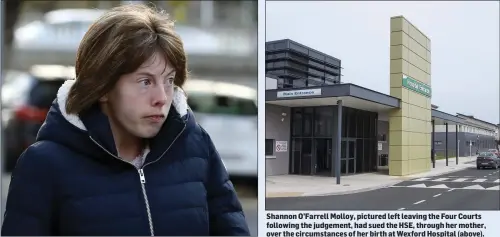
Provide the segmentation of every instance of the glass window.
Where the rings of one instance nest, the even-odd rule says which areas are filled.
[[[342,129],[341,133],[341,137],[347,137],[347,122],[348,124],[347,115],[347,109],[346,107],[342,107],[342,118],[341,125]]]
[[[285,66],[285,62],[284,61],[280,61],[278,62],[274,62],[274,67],[284,67]]]
[[[308,67],[307,66],[292,62],[288,62],[288,66],[289,66],[295,69],[306,71],[308,70]]]
[[[293,108],[292,111],[292,136],[302,136],[302,128],[303,118],[301,108]]]
[[[266,60],[279,59],[281,59],[286,57],[286,53],[266,53]]]
[[[306,87],[306,79],[294,79],[293,82],[293,87],[295,88],[299,88]]]
[[[340,66],[340,61],[338,60],[336,60],[330,57],[326,57],[326,61],[325,59],[326,62],[335,66]]]
[[[356,117],[355,110],[349,108],[347,114],[348,126],[348,131],[347,137],[354,137],[356,136],[355,131],[356,133]]]
[[[319,107],[315,109],[315,114],[314,119],[315,117],[314,126],[314,135],[317,137],[331,137],[333,133],[333,107]]]
[[[309,60],[309,59],[303,56],[293,52],[289,52],[291,53],[288,53],[288,56],[292,59],[305,64],[308,64]]]
[[[306,55],[308,55],[308,49],[305,48],[295,43],[291,42],[290,43],[290,48]]]
[[[303,136],[312,136],[313,120],[313,108],[304,108],[304,125]]]
[[[292,161],[293,161],[290,166],[290,173],[295,174],[299,174],[300,170],[301,157],[300,157],[302,145],[302,139],[293,139],[292,142]]]
[[[325,56],[319,53],[314,51],[315,50],[309,50],[309,56],[313,57],[311,58],[317,58],[315,59],[322,60],[322,62],[325,58]]]
[[[274,43],[274,48],[275,50],[286,49],[286,42],[281,41],[279,42]]]
[[[274,139],[266,139],[265,142],[265,155],[268,156],[272,156],[274,153]]]
[[[323,80],[323,79],[316,77],[309,76],[308,79],[308,86],[320,86],[324,84],[325,84]]]
[[[325,73],[324,75],[324,72],[319,71],[312,68],[309,68],[308,71],[310,73],[312,73],[316,75],[324,77]]]
[[[266,50],[274,50],[274,44],[272,43],[266,43]]]
[[[311,174],[311,170],[312,152],[312,139],[308,138],[310,139],[302,139],[302,145],[301,164],[301,174]]]
[[[267,71],[267,73],[273,74],[278,76],[283,75],[285,74],[285,70],[274,70],[276,69],[270,70],[269,69],[265,71]]]
[[[317,62],[310,60],[309,59],[309,64],[313,66],[317,67],[321,69],[324,69],[325,67],[325,66]]]
[[[362,138],[364,137],[363,132],[364,127],[363,125],[363,121],[365,118],[364,113],[360,112],[358,112],[355,119],[356,123],[356,137],[358,138]]]

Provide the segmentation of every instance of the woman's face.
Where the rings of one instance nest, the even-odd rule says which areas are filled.
[[[175,72],[168,61],[159,53],[155,53],[152,57],[140,66],[135,72],[121,76],[115,86],[101,101],[107,103],[108,114],[112,119],[114,127],[118,127],[125,130],[125,132],[141,138],[152,138],[158,133],[164,122],[171,106],[174,90],[173,82],[175,77]]]

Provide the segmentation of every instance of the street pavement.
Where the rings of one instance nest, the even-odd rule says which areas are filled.
[[[249,191],[245,192],[241,192],[245,194],[240,195],[240,200],[242,204],[248,225],[252,236],[257,236],[258,232],[258,215],[257,198],[255,195],[251,195]],[[2,179],[2,184],[1,189],[2,187],[1,204],[1,214],[3,217],[4,209],[6,203],[6,199],[8,190],[8,186],[10,181],[10,174],[3,174]],[[238,183],[235,183],[235,188],[238,190],[240,186]]]
[[[474,166],[467,169],[447,174],[429,177],[418,178],[396,184],[392,186],[375,190],[353,194],[325,196],[305,197],[266,198],[266,210],[500,210],[500,172],[497,170],[477,170]]]

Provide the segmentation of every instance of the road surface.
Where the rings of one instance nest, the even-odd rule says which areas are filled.
[[[246,216],[247,222],[251,232],[252,236],[257,236],[258,232],[257,233],[258,224],[257,197],[251,195],[251,192],[248,191],[240,193],[244,193],[240,199]],[[7,193],[8,189],[8,185],[10,181],[10,175],[3,175],[2,180],[2,195],[1,200],[2,204],[1,215],[3,216]],[[237,184],[239,183],[235,183],[235,187],[237,190],[241,186]]]
[[[496,170],[478,170],[474,167],[468,169],[438,176],[415,179],[399,183],[391,187],[353,194],[312,197],[266,198],[266,210],[500,210],[500,193],[499,189],[500,171]]]

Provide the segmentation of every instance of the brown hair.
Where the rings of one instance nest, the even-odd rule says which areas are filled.
[[[174,23],[167,15],[143,4],[128,4],[113,8],[104,14],[91,25],[80,43],[77,54],[75,67],[76,73],[76,81],[70,90],[66,104],[66,113],[71,114],[77,114],[89,108],[112,89],[121,76],[135,71],[156,52],[161,52],[176,71],[174,84],[181,88],[187,77],[187,60],[181,39],[174,31]]]

